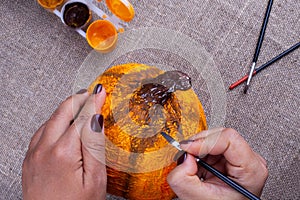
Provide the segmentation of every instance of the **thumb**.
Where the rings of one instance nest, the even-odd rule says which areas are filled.
[[[199,196],[197,196],[201,187],[202,183],[198,177],[197,175],[198,169],[194,156],[187,154],[186,160],[181,164],[178,166],[168,175],[167,180],[170,186],[179,198],[180,199],[199,199]]]

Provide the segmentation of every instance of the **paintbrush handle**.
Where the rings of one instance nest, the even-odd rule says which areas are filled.
[[[245,196],[246,197],[251,200],[260,200],[260,198],[256,196],[240,185],[226,176],[216,169],[205,162],[199,158],[196,158],[197,163],[204,168],[226,183],[227,184],[234,189]]]
[[[271,60],[264,64],[254,70],[253,75],[254,76],[262,70],[266,68],[275,62],[279,60],[283,57],[287,55],[293,51],[300,47],[300,42],[297,43],[288,49],[281,53],[275,57],[271,59]],[[239,85],[247,80],[248,76],[249,75],[246,75],[240,79],[232,84],[230,85],[229,89],[231,90],[238,86]]]
[[[253,62],[256,63],[258,58],[262,43],[264,38],[265,32],[268,22],[268,21],[270,14],[273,2],[273,0],[269,0],[267,9],[265,14],[263,23],[261,29],[258,41],[257,42],[255,53],[253,58]]]
[[[232,90],[233,89],[242,83],[246,81],[247,81],[247,80],[249,76],[248,74],[246,75],[237,81],[230,85],[229,89]],[[257,70],[254,70],[252,76],[255,76],[257,72],[255,71]]]
[[[256,69],[256,71],[257,73],[267,67],[280,59],[286,55],[290,53],[300,47],[300,42],[297,43],[285,51],[273,58],[269,61]]]
[[[244,89],[244,94],[246,94],[250,84],[256,64],[256,63],[258,59],[259,54],[263,40],[265,32],[268,22],[268,21],[270,14],[273,2],[273,0],[269,0],[267,9],[265,14],[263,23],[261,29],[258,41],[257,42],[255,53],[254,53],[252,65],[248,76],[247,82]]]

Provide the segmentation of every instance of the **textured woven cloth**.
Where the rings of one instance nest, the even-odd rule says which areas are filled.
[[[240,132],[253,148],[267,160],[270,174],[262,196],[263,199],[299,199],[300,177],[299,164],[300,139],[300,48],[269,67],[253,78],[248,95],[242,94],[243,87],[239,87],[231,91],[227,90],[228,86],[248,72],[252,59],[267,3],[267,1],[246,0],[223,0],[213,1],[205,0],[157,1],[138,0],[132,2],[136,11],[136,16],[126,29],[125,33],[140,28],[162,28],[177,32],[191,39],[213,59],[215,74],[220,76],[219,82],[224,87],[218,87],[226,100],[219,106],[226,109],[222,116],[224,126],[233,128]],[[0,38],[1,42],[0,66],[1,88],[0,107],[1,111],[0,130],[0,200],[22,199],[21,180],[21,166],[32,135],[43,122],[47,120],[59,103],[74,92],[74,84],[83,63],[92,50],[87,43],[79,34],[63,25],[58,17],[42,8],[34,0],[26,1],[17,0],[13,1],[3,0],[0,6],[1,22]],[[274,2],[258,62],[259,66],[300,40],[300,0],[279,0]],[[178,70],[184,70],[189,61],[184,57],[176,56],[173,52],[146,46],[142,49],[128,52],[111,63],[138,61],[167,66],[171,65]],[[219,112],[213,109],[214,102],[207,84],[199,78],[194,85],[194,89],[204,106],[209,123],[214,120],[214,113]],[[118,45],[122,45],[122,37],[120,37]],[[197,70],[191,76],[197,77]],[[112,200],[117,197],[107,197]]]

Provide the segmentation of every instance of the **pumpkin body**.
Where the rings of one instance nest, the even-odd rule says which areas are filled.
[[[106,91],[107,97],[101,112],[104,117],[104,123],[106,139],[106,158],[108,182],[107,189],[108,193],[130,199],[146,200],[171,199],[176,196],[167,183],[166,178],[168,174],[176,165],[174,158],[177,152],[159,133],[163,131],[179,141],[186,139],[195,134],[207,128],[204,112],[201,104],[196,94],[190,89],[183,91],[176,91],[169,94],[166,100],[153,103],[145,93],[152,90],[151,86],[143,84],[146,80],[150,80],[165,72],[156,68],[141,64],[135,63],[130,63],[112,67],[108,69],[93,82],[88,89],[92,91],[96,84],[101,83]],[[149,100],[147,106],[142,98]],[[157,87],[154,83],[152,87]]]

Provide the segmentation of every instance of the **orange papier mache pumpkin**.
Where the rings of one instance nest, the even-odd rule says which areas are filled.
[[[90,85],[89,90],[91,93],[96,84],[102,84],[106,91],[107,97],[101,112],[104,117],[104,122],[106,141],[106,160],[108,181],[107,190],[108,193],[130,199],[146,200],[169,199],[177,197],[168,184],[166,179],[169,172],[177,166],[175,158],[178,151],[167,142],[160,134],[162,130],[179,141],[186,139],[207,128],[205,116],[202,106],[197,96],[191,88],[191,80],[187,75],[179,71],[170,71],[164,72],[158,68],[136,63],[128,63],[109,68]]]

